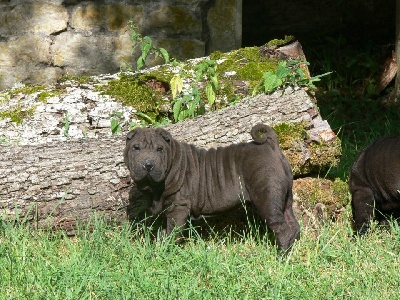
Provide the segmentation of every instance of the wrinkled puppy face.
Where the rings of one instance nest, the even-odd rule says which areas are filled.
[[[165,178],[168,165],[168,156],[170,151],[171,135],[166,131],[160,128],[155,129],[145,128],[137,128],[128,133],[124,153],[124,161],[130,172],[132,178],[140,189],[151,189],[152,186],[155,186],[163,182]]]

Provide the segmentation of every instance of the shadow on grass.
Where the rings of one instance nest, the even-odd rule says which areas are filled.
[[[333,177],[338,177],[345,181],[347,180],[352,165],[355,161],[359,152],[381,136],[400,135],[400,127],[399,123],[400,115],[400,109],[395,107],[391,108],[383,108],[380,104],[380,100],[363,97],[341,97],[337,96],[329,99],[318,99],[318,104],[322,117],[328,121],[330,125],[342,142],[342,156],[338,165],[330,170],[328,176]]]

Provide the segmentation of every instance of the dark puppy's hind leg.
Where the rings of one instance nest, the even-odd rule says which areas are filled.
[[[368,187],[358,187],[352,194],[352,208],[356,231],[360,234],[364,234],[368,231],[374,212],[374,198],[373,191]]]
[[[278,191],[274,187],[270,188],[266,188],[252,197],[252,201],[257,210],[258,213],[262,220],[266,222],[268,229],[272,231],[275,237],[277,244],[280,249],[285,251],[290,248],[299,234],[299,229],[297,221],[294,222],[294,216],[290,210],[287,211],[286,204],[286,198],[285,193]]]
[[[285,205],[284,216],[287,223],[288,223],[292,230],[293,234],[292,239],[293,239],[292,244],[294,240],[298,239],[300,235],[300,226],[294,214],[293,209],[293,197],[292,190],[290,190],[287,196],[287,200]]]

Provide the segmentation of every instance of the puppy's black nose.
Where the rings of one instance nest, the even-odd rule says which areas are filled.
[[[154,168],[154,164],[152,160],[148,159],[146,159],[143,164],[142,166],[144,170],[145,169],[148,173],[149,172]]]

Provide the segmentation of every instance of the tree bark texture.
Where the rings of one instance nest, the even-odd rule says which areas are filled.
[[[384,63],[381,71],[378,75],[376,82],[375,92],[378,96],[390,83],[395,78],[397,71],[398,67],[397,69],[396,53],[393,51],[390,57],[387,58]]]
[[[80,139],[43,144],[14,146],[0,145],[0,217],[7,219],[21,218],[34,222],[38,227],[49,226],[53,228],[62,228],[73,235],[76,222],[85,222],[95,213],[100,213],[110,220],[123,221],[126,217],[126,209],[131,182],[128,172],[123,162],[123,149],[125,145],[125,135],[98,139]],[[250,140],[250,128],[255,124],[261,122],[274,126],[283,123],[304,125],[304,131],[300,136],[285,144],[284,151],[297,175],[303,175],[310,171],[330,166],[335,163],[340,153],[340,143],[326,121],[322,119],[310,97],[302,90],[277,92],[271,95],[261,95],[245,99],[234,106],[166,127],[176,139],[207,148],[226,145]]]

